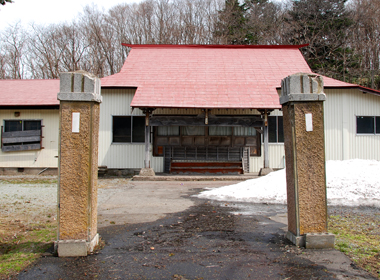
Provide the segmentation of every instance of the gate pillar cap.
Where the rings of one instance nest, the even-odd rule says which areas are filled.
[[[100,82],[100,80],[97,76],[82,70],[72,72],[66,72],[60,73],[60,91],[57,98],[62,101],[85,101],[92,102],[90,101],[101,103],[102,101]]]
[[[326,101],[326,96],[323,91],[324,87],[323,81],[323,77],[316,74],[304,73],[297,73],[284,78],[281,82],[281,89],[280,104],[282,104],[294,101],[298,101],[302,102],[307,101]]]

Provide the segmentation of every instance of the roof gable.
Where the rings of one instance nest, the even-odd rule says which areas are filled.
[[[281,79],[291,74],[299,72],[312,72],[299,51],[299,46],[208,46],[126,45],[133,47],[120,73],[102,79],[102,87],[136,87],[137,91],[131,105],[133,107],[150,107],[209,108],[280,108],[279,99],[276,87],[281,86]]]

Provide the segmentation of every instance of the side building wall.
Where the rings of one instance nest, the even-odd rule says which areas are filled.
[[[357,89],[326,89],[327,100],[324,103],[325,132],[326,154],[326,160],[342,160],[359,158],[380,160],[380,134],[376,135],[356,135],[356,116],[380,116],[380,96],[369,94],[363,94]],[[99,144],[99,165],[103,165],[114,169],[138,169],[143,167],[144,163],[144,143],[136,144],[112,143],[112,116],[117,115],[143,115],[141,111],[137,109],[132,112],[130,106],[135,90],[133,89],[102,89],[103,103],[101,103],[100,133]],[[285,164],[284,143],[269,143],[269,151],[270,167],[276,169],[284,168]],[[250,172],[258,172],[263,166],[263,156],[260,157],[250,157]],[[254,110],[219,110],[213,114],[259,114]],[[163,172],[163,157],[151,157],[152,166],[156,172]],[[189,114],[200,113],[193,110],[179,110],[174,113]],[[164,110],[157,110],[156,113],[163,114],[174,114],[173,110],[168,109]],[[276,110],[271,113],[271,116],[282,116],[282,111]],[[263,155],[263,144],[262,146],[262,154]]]
[[[380,134],[356,134],[356,116],[380,116],[380,96],[367,93],[363,93],[357,89],[325,89],[327,98],[324,104],[325,142],[325,146],[326,160],[372,159],[373,160],[380,160]],[[269,143],[269,149],[270,167],[275,168],[284,168],[284,143]],[[262,158],[251,157],[250,162],[251,172],[256,172],[263,166],[263,162]],[[271,113],[271,116],[282,116],[282,111],[277,110]]]
[[[365,94],[357,89],[326,89],[327,100],[324,102],[325,118],[325,132],[326,154],[326,160],[370,159],[376,160],[380,160],[380,134],[356,134],[356,116],[380,116],[380,96],[367,93]]]
[[[41,120],[44,127],[42,127],[42,145],[43,149],[27,151],[2,152],[0,149],[0,168],[58,168],[58,160],[59,122],[59,109],[38,109],[34,110],[6,109],[0,109],[0,121],[2,126],[4,126],[4,120]],[[15,118],[15,112],[20,112],[20,116]]]
[[[102,89],[102,93],[103,101],[100,105],[100,120],[99,143],[99,166],[106,166],[110,169],[139,169],[144,167],[145,151],[145,143],[112,143],[112,133],[113,129],[112,116],[143,116],[142,110],[136,109],[132,112],[130,105],[136,89]],[[152,168],[157,172],[163,172],[163,159],[161,158],[151,157]]]

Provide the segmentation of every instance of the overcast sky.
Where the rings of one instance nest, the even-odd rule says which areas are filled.
[[[70,22],[77,14],[83,11],[84,6],[94,3],[100,8],[104,8],[106,10],[120,3],[138,3],[143,0],[14,0],[14,3],[8,3],[4,6],[0,5],[0,30],[6,28],[9,24],[13,24],[19,21],[23,24],[27,24],[31,22],[34,22],[38,24],[43,24],[58,23],[64,21]]]

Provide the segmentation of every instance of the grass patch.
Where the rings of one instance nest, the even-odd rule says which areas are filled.
[[[38,225],[30,225],[26,227],[20,224],[12,226],[10,231],[7,231],[7,234],[2,234],[0,238],[0,280],[17,274],[40,257],[52,244],[52,243],[56,238],[57,223],[52,224]]]
[[[333,215],[329,216],[329,232],[336,234],[336,242],[335,247],[346,254],[356,265],[364,269],[380,279],[380,222],[380,215],[354,214],[349,215]]]

